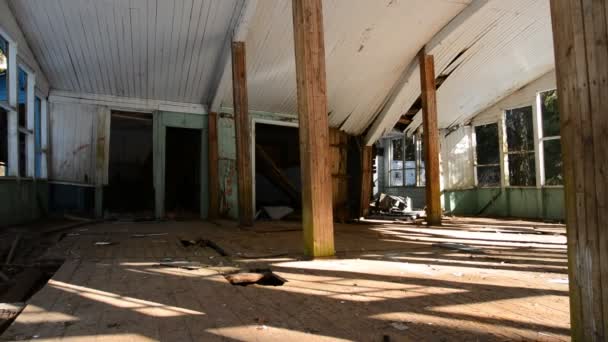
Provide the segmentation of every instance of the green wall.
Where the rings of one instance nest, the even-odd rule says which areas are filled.
[[[560,220],[564,220],[564,198],[563,188],[507,188],[503,189],[499,188],[477,188],[473,189],[444,191],[443,197],[444,207],[446,211],[456,215],[473,216],[471,215],[506,217],[528,218],[537,219]]]
[[[0,226],[4,226],[25,223],[36,220],[45,215],[48,211],[48,183],[45,181],[21,180],[17,180],[13,178],[0,179]]]

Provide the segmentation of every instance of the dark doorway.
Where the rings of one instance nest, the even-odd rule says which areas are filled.
[[[200,217],[201,158],[201,130],[197,129],[177,128],[167,127],[166,132],[165,195],[165,207],[168,218],[196,218]]]
[[[261,215],[272,216],[272,212],[267,212],[264,207],[286,207],[291,208],[295,211],[286,218],[298,218],[301,211],[301,183],[299,137],[299,129],[295,127],[273,125],[257,123],[255,127],[255,175],[256,207]]]
[[[153,167],[152,147],[153,143],[153,125],[152,114],[113,111],[111,117],[110,140],[109,175],[109,183],[104,190],[104,210],[111,213],[132,214],[153,216],[154,204]]]

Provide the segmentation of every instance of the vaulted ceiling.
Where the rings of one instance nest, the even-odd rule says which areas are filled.
[[[10,5],[53,89],[68,91],[192,103],[200,103],[213,93],[223,65],[224,49],[243,5],[243,0],[182,0],[176,1],[154,0],[46,0],[11,0]]]
[[[437,75],[445,78],[438,92],[439,127],[446,127],[462,122],[554,68],[549,0],[323,0],[329,124],[352,134],[366,134],[370,143],[391,131],[404,113],[409,112],[421,93],[416,55],[424,45],[435,58]],[[187,0],[175,1],[153,0],[9,0],[12,9],[53,89],[66,91],[192,103],[211,104],[228,58],[227,47],[245,4],[244,0]],[[291,4],[290,0],[247,0],[256,4],[246,37],[249,101],[251,110],[296,114],[297,106]],[[229,85],[220,98],[222,107],[232,107],[231,90]],[[416,128],[420,122],[418,113],[409,128]]]

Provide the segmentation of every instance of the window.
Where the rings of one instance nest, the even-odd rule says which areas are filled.
[[[560,122],[557,99],[557,90],[551,90],[539,94],[540,98],[540,111],[542,118],[542,146],[544,158],[544,165],[545,185],[563,185],[561,149]]]
[[[533,111],[531,106],[507,110],[506,113],[506,128],[507,134],[508,156],[509,182],[511,186],[536,186],[536,180],[535,156],[534,147],[533,118]]]
[[[9,57],[8,48],[8,42],[0,36],[0,101],[4,102],[8,102],[8,55]]]
[[[391,140],[390,169],[390,186],[424,186],[424,182],[420,182],[421,176],[424,177],[424,163],[421,162],[420,139],[415,136],[409,137],[405,136]]]
[[[0,177],[7,176],[8,174],[8,116],[6,110],[0,108]]]
[[[9,82],[8,73],[9,58],[8,43],[5,39],[0,36],[0,104],[8,105]],[[5,108],[0,107],[0,177],[7,176],[8,174],[8,112]]]
[[[24,176],[26,175],[27,167],[27,139],[28,131],[27,112],[28,86],[27,87],[28,75],[22,68],[18,68],[18,93],[17,91],[18,98],[18,120],[19,132],[18,136],[19,156],[19,175]]]
[[[499,145],[498,128],[498,124],[490,124],[486,125],[475,127],[476,151],[476,160],[477,182],[478,185],[488,187],[499,186],[501,181],[500,156]]]
[[[34,133],[35,143],[34,147],[35,159],[35,177],[40,178],[42,174],[41,169],[42,151],[41,130],[42,108],[42,102],[40,98],[36,95],[34,105]]]

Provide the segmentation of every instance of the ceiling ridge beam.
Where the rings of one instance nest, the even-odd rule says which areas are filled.
[[[365,145],[371,145],[374,143],[391,129],[399,119],[402,113],[409,109],[421,92],[421,87],[418,79],[419,71],[419,65],[417,56],[415,56],[397,82],[392,88],[378,113],[365,137]],[[432,54],[433,51],[444,43],[449,37],[453,33],[465,23],[470,18],[492,1],[490,0],[474,0],[437,33],[433,37],[425,46],[427,53]],[[443,66],[439,65],[437,69],[439,75]],[[410,93],[417,94],[404,98],[409,92]],[[448,59],[450,62],[453,58]]]
[[[240,41],[244,42],[246,39],[252,22],[256,14],[258,0],[245,0],[240,12],[239,18],[232,34],[225,44],[220,62],[223,61],[223,65],[221,70],[221,74],[216,85],[214,94],[209,102],[209,108],[210,112],[216,112],[220,109],[224,95],[229,88],[231,80],[231,42]]]

